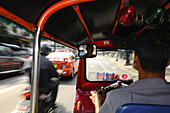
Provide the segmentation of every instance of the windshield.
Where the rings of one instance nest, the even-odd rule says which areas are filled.
[[[86,78],[90,81],[113,81],[119,79],[128,79],[132,77],[136,77],[134,78],[137,79],[137,75],[138,75],[137,71],[133,68],[132,63],[133,65],[133,51],[129,50],[120,50],[116,51],[99,51],[97,52],[97,56],[94,58],[87,58],[86,61]]]

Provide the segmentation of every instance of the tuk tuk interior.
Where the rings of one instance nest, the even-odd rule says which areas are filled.
[[[12,0],[5,0],[0,2],[0,15],[1,21],[16,23],[12,25],[14,25],[17,27],[22,28],[34,35],[34,57],[33,55],[34,63],[33,74],[32,95],[32,113],[36,112],[37,83],[39,64],[39,49],[40,41],[41,37],[45,37],[51,40],[65,45],[78,50],[78,47],[83,44],[95,44],[97,48],[104,49],[113,49],[117,50],[118,48],[133,49],[134,43],[134,37],[138,35],[144,31],[151,30],[159,30],[170,34],[170,24],[169,20],[170,10],[170,4],[169,0],[160,0],[162,1],[154,0],[50,0],[52,1],[46,0],[24,0],[16,0],[15,2]],[[84,108],[79,111],[77,110],[78,100],[76,100],[74,108],[75,112],[94,112],[94,108],[89,98],[90,93],[88,92],[91,90],[98,89],[102,86],[110,85],[114,81],[87,81],[85,74],[86,68],[85,66],[86,62],[86,58],[80,58],[77,80],[77,86],[76,84],[77,94],[75,94],[84,100],[83,104]],[[104,102],[105,95],[103,95],[103,100]]]
[[[113,54],[115,55],[111,57],[110,55],[106,54],[101,55],[98,53],[107,52],[112,53],[112,52],[116,53],[118,50],[119,49],[117,48],[126,50],[128,48],[121,48],[112,44],[110,40],[106,40],[102,41],[97,41],[90,44],[94,45],[95,43],[96,47],[96,51],[95,54],[98,54],[94,57],[81,58],[79,63],[79,71],[77,77],[76,92],[76,96],[74,106],[74,113],[85,112],[95,112],[94,107],[89,97],[91,95],[90,92],[90,91],[95,90],[97,91],[102,88],[100,87],[105,87],[117,82],[118,80],[122,79],[122,75],[127,76],[128,76],[126,72],[125,74],[124,72],[119,70],[119,68],[116,68],[115,72],[109,70],[113,70],[106,67],[116,67],[114,66],[115,58],[113,61],[113,57],[117,54]],[[106,96],[104,93],[102,96],[101,94],[102,102],[103,103],[104,101]],[[124,79],[126,80],[130,80],[130,76],[128,79],[128,77]],[[112,77],[108,77],[109,73]],[[107,63],[111,61],[113,63]],[[88,43],[87,47],[89,45]]]

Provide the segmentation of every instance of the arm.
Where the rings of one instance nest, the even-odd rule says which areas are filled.
[[[118,108],[114,108],[117,106],[114,106],[118,104],[114,103],[117,101],[112,101],[115,102],[111,104],[110,101],[110,93],[108,93],[105,100],[103,104],[101,106],[101,100],[100,95],[96,92],[98,91],[92,91],[90,92],[92,96],[90,96],[90,100],[91,98],[93,105],[94,103],[95,109],[95,113],[100,113],[98,112],[103,113],[114,113],[116,112],[112,109],[116,109],[115,110]],[[116,100],[115,97],[114,100]]]
[[[90,92],[92,96],[90,96],[90,100],[91,99],[93,104],[94,104],[95,109],[95,113],[99,113],[99,112],[101,105],[101,100],[100,95],[96,92],[98,91],[92,91]]]

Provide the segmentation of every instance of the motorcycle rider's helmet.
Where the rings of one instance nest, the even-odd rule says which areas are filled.
[[[51,50],[49,44],[41,44],[40,54],[41,53],[43,55],[47,56],[50,52]]]

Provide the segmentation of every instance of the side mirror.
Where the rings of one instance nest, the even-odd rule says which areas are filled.
[[[96,57],[97,53],[97,49],[96,45],[92,44],[87,44],[85,45],[80,45],[78,50],[78,54],[80,58],[91,58]]]

